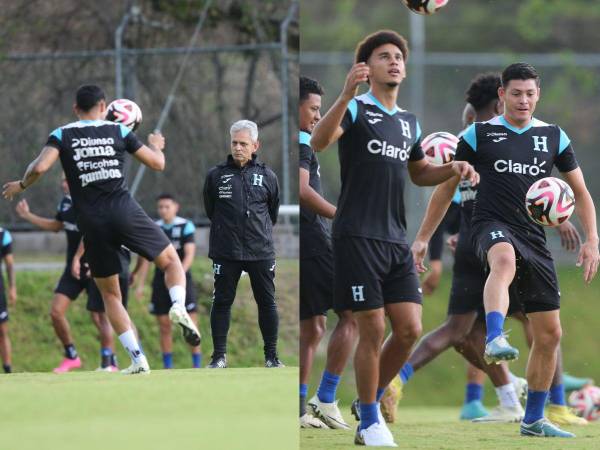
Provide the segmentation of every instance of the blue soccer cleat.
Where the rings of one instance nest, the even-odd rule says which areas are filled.
[[[572,433],[568,432],[562,430],[545,418],[541,418],[531,424],[527,424],[521,421],[520,432],[521,436],[542,437],[554,437],[571,438],[576,436]]]
[[[570,375],[566,373],[563,373],[563,383],[565,391],[579,390],[588,385],[594,385],[594,380],[587,378],[581,378]]]
[[[517,359],[519,355],[519,352],[517,348],[511,346],[504,335],[499,335],[486,344],[484,355],[484,359],[487,364],[495,363],[498,364],[502,361],[509,361]]]
[[[474,400],[463,404],[460,415],[460,420],[472,420],[484,417],[488,415],[489,413],[480,400]]]

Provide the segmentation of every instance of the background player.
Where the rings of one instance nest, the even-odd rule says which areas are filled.
[[[327,311],[333,307],[333,259],[329,224],[325,218],[332,219],[337,209],[322,196],[319,163],[316,155],[310,147],[310,133],[320,118],[322,88],[316,80],[300,76],[299,119],[300,130],[299,195],[301,211],[300,222],[300,426],[304,427],[349,429],[335,401],[337,388],[343,370],[354,346],[356,334],[356,327],[351,311],[337,311],[338,321],[330,337],[327,350],[327,361],[316,395],[308,402],[314,414],[323,419],[324,423],[306,412],[306,400],[311,369],[316,350],[325,333]]]
[[[12,351],[8,323],[9,317],[8,306],[15,307],[17,296],[16,279],[14,267],[14,260],[12,252],[12,238],[10,232],[0,227],[0,355],[5,373],[12,373]],[[5,264],[8,284],[8,305],[4,285],[4,278],[2,268],[3,260]]]
[[[196,293],[190,269],[194,259],[196,247],[194,239],[195,233],[195,227],[192,221],[178,216],[179,204],[171,194],[163,193],[157,197],[157,209],[160,219],[156,222],[165,233],[176,250],[186,275],[186,295],[185,306],[193,322],[197,325],[197,314]],[[164,273],[156,266],[152,282],[152,290],[150,308],[150,313],[156,316],[159,327],[160,339],[163,362],[163,368],[168,369],[173,368],[172,339],[171,323],[168,317],[168,313],[171,306],[168,290],[164,283]],[[144,285],[149,264],[150,262],[139,256],[136,267],[132,273],[131,282],[138,285],[137,293]],[[201,354],[199,346],[191,346],[192,367],[201,368]]]
[[[457,162],[435,167],[426,161],[420,146],[421,131],[415,115],[398,108],[396,104],[400,85],[405,76],[405,62],[408,55],[408,47],[405,39],[393,31],[379,31],[363,39],[357,47],[354,65],[347,76],[343,91],[330,109],[314,128],[311,143],[313,150],[320,151],[339,140],[342,189],[333,226],[333,241],[335,276],[335,309],[352,309],[358,324],[359,338],[354,361],[361,412],[361,421],[354,440],[356,444],[394,446],[393,436],[380,418],[377,403],[386,387],[406,360],[413,344],[421,332],[421,290],[406,237],[403,197],[403,186],[408,173],[416,185],[436,185],[457,174],[476,181],[477,177],[471,166]],[[392,333],[383,346],[386,313],[390,318]],[[356,97],[359,84],[368,81],[371,91]]]
[[[504,70],[499,95],[504,104],[504,114],[482,124],[473,124],[461,137],[455,159],[472,161],[483,176],[472,219],[474,240],[479,256],[488,262],[490,270],[484,290],[487,333],[485,355],[487,361],[511,360],[518,356],[518,351],[508,343],[503,333],[503,326],[509,302],[509,286],[517,274],[516,290],[532,325],[533,343],[529,359],[527,376],[529,387],[525,417],[521,425],[522,435],[573,437],[571,433],[564,432],[542,417],[553,373],[549,368],[555,367],[561,334],[558,284],[552,258],[545,246],[545,235],[542,227],[534,224],[528,217],[523,200],[528,188],[535,180],[548,175],[555,164],[573,190],[577,204],[576,209],[587,239],[581,246],[577,265],[583,265],[585,282],[590,282],[596,273],[599,257],[594,203],[587,189],[568,137],[558,126],[546,124],[532,116],[540,96],[539,77],[533,67],[524,63],[515,63]],[[537,171],[528,170],[524,167],[537,167]]]
[[[133,154],[140,162],[155,170],[163,170],[165,161],[163,152],[164,138],[159,134],[150,134],[148,146],[143,145],[127,127],[103,120],[106,113],[105,93],[96,85],[84,85],[77,90],[74,111],[80,120],[53,130],[39,156],[28,167],[23,179],[4,184],[3,196],[9,200],[37,181],[60,157],[77,213],[78,224],[83,232],[86,251],[92,275],[102,295],[108,317],[121,342],[132,360],[132,365],[122,372],[126,374],[149,373],[149,367],[133,331],[130,319],[122,304],[118,275],[122,268],[119,257],[119,248],[123,245],[155,262],[166,272],[165,279],[173,304],[169,316],[183,327],[185,339],[196,346],[201,337],[185,309],[185,274],[175,250],[161,230],[148,217],[127,191],[123,174],[123,165],[126,152]]]

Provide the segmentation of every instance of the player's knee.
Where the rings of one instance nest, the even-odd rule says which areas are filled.
[[[169,336],[171,333],[171,324],[169,323],[160,323],[159,327],[160,333],[163,336]]]
[[[53,307],[52,307],[49,314],[52,321],[57,321],[62,320],[64,316],[61,310],[57,308]]]
[[[503,253],[496,256],[490,263],[490,267],[491,271],[501,274],[505,274],[507,275],[514,274],[516,270],[516,263],[514,255],[509,253]]]
[[[358,326],[351,312],[344,312],[339,315],[339,321],[337,326],[342,333],[349,338],[353,337],[357,334]]]
[[[414,321],[399,328],[394,330],[394,334],[402,341],[406,344],[411,344],[415,342],[420,336],[422,332],[422,324],[418,321]]]
[[[536,344],[540,345],[548,349],[551,348],[558,348],[562,335],[562,329],[559,324],[558,326],[544,330],[544,332],[539,334],[535,339]]]

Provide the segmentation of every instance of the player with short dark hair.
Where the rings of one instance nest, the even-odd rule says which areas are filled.
[[[155,262],[165,273],[165,279],[173,305],[170,311],[171,319],[180,324],[189,343],[197,345],[200,339],[199,333],[185,310],[185,274],[175,250],[159,227],[149,218],[128,192],[123,174],[125,153],[131,153],[142,163],[155,170],[163,170],[166,161],[163,153],[164,139],[161,134],[150,134],[148,146],[144,145],[131,130],[120,124],[103,120],[106,114],[106,101],[102,89],[94,85],[84,85],[77,90],[74,111],[79,120],[58,128],[52,132],[40,154],[28,167],[22,180],[6,183],[3,188],[3,195],[8,201],[37,181],[60,158],[77,214],[78,226],[83,233],[86,253],[92,275],[102,295],[108,317],[122,344],[132,360],[131,366],[122,372],[126,374],[149,373],[150,369],[145,356],[141,350],[127,311],[123,307],[118,276],[122,269],[119,252],[122,245]]]
[[[349,429],[335,401],[337,388],[342,372],[353,349],[356,335],[356,326],[350,310],[341,311],[336,310],[339,320],[329,339],[326,365],[316,395],[307,403],[316,418],[306,412],[306,401],[309,379],[314,356],[318,345],[325,334],[327,311],[333,308],[333,259],[329,224],[326,219],[333,219],[336,208],[323,197],[321,188],[319,160],[309,144],[311,131],[320,118],[321,97],[323,93],[323,89],[316,80],[301,76],[300,83],[299,123],[300,127],[299,140],[299,181],[300,219],[300,426],[306,428],[330,428]]]
[[[2,361],[3,369],[5,373],[12,373],[12,351],[8,325],[9,317],[8,306],[15,307],[17,296],[16,280],[14,266],[14,260],[12,252],[12,237],[9,231],[0,227],[0,357]],[[5,261],[8,284],[8,304],[4,285],[4,278],[2,268],[2,261]]]
[[[405,39],[393,31],[382,30],[368,36],[357,45],[354,65],[347,76],[343,91],[331,108],[315,126],[310,143],[314,151],[322,151],[338,139],[342,187],[333,227],[334,279],[334,308],[341,310],[352,309],[358,324],[359,338],[354,361],[361,412],[361,420],[354,443],[368,445],[394,445],[394,439],[379,413],[378,402],[386,387],[407,359],[411,348],[421,331],[421,292],[410,249],[406,241],[406,225],[403,192],[407,174],[416,185],[436,185],[456,175],[476,181],[477,175],[469,164],[458,162],[437,166],[428,163],[420,146],[421,130],[416,117],[396,105],[400,85],[406,74],[405,64],[408,53]],[[390,318],[392,333],[383,345],[386,313]],[[368,93],[356,96],[359,84],[368,82],[371,88]]]
[[[157,198],[157,209],[160,219],[156,222],[167,236],[176,250],[186,274],[186,295],[185,306],[193,322],[197,325],[197,312],[196,293],[190,269],[193,262],[196,248],[194,237],[195,233],[195,227],[192,221],[178,216],[179,205],[174,196],[168,193],[162,193]],[[157,266],[152,281],[151,302],[149,306],[150,313],[156,316],[159,327],[160,341],[164,369],[173,369],[172,336],[171,324],[168,315],[171,304],[168,291],[164,283],[164,274]],[[137,283],[138,288],[143,288],[148,268],[148,261],[138,256],[138,262],[132,274],[132,283]],[[201,368],[201,354],[199,346],[191,346],[192,367]]]
[[[508,343],[503,331],[504,321],[509,307],[509,290],[521,303],[532,326],[533,342],[528,364],[528,396],[524,418],[521,424],[521,435],[572,437],[572,433],[564,432],[544,418],[544,407],[552,380],[555,366],[562,331],[559,318],[560,296],[557,278],[551,254],[546,247],[544,229],[528,217],[524,201],[528,188],[537,180],[550,175],[554,165],[572,188],[576,199],[576,211],[582,224],[586,238],[579,250],[578,265],[583,266],[585,282],[590,282],[595,275],[600,260],[594,203],[587,189],[569,138],[560,127],[544,122],[532,116],[540,97],[539,76],[531,64],[517,63],[509,66],[502,72],[502,85],[497,92],[504,105],[504,114],[488,121],[471,125],[462,136],[457,149],[456,159],[472,162],[481,175],[481,182],[474,207],[472,220],[473,240],[478,256],[490,267],[483,293],[487,328],[485,356],[487,362],[515,359],[519,352]]]
[[[279,189],[277,176],[267,165],[258,159],[256,153],[260,145],[257,124],[248,120],[239,120],[230,127],[230,154],[226,161],[210,169],[206,177],[203,193],[206,213],[211,221],[209,249],[209,256],[213,261],[214,287],[213,303],[211,311],[211,326],[214,350],[208,368],[227,368],[226,350],[231,311],[242,270],[248,273],[258,310],[258,321],[264,344],[265,367],[270,368],[284,367],[277,354],[278,325],[279,321],[275,297],[275,252],[272,231],[277,219],[279,207]]]

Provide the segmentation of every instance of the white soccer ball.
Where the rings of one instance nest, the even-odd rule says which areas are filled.
[[[404,4],[412,11],[419,14],[424,15],[430,15],[436,13],[440,9],[447,5],[450,0],[403,0]]]
[[[433,164],[440,165],[453,161],[459,139],[451,133],[445,132],[434,132],[425,137],[421,142],[421,146],[427,159]]]
[[[106,121],[107,120],[122,124],[134,131],[138,128],[142,120],[142,112],[138,105],[133,101],[126,99],[117,99],[110,103],[107,109]]]
[[[576,414],[590,421],[598,420],[600,417],[600,388],[596,386],[587,386],[579,390],[571,393],[568,398],[568,405],[575,410]]]
[[[527,211],[531,219],[535,222],[541,225],[554,227],[559,225],[569,219],[575,208],[575,200],[573,192],[569,185],[562,180],[554,177],[546,177],[535,182],[528,190],[525,201]]]

